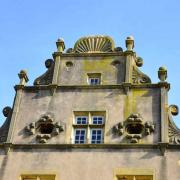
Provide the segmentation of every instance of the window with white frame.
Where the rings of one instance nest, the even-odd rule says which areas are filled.
[[[91,143],[94,144],[99,144],[103,142],[103,129],[91,129]]]
[[[86,111],[84,112],[80,112],[76,111],[74,113],[73,133],[73,143],[78,144],[86,144],[84,143],[90,144],[90,143],[94,144],[98,144],[103,143],[104,139],[104,133],[105,117],[105,113],[104,111],[100,112],[101,111],[95,112],[90,112]]]
[[[97,85],[101,84],[101,74],[99,73],[92,73],[88,74],[88,84],[91,85]]]
[[[83,125],[87,124],[88,117],[86,116],[76,116],[76,117],[75,121],[76,119],[76,124]]]
[[[86,143],[86,129],[75,129],[75,144],[82,144]]]
[[[92,116],[92,124],[93,124],[96,125],[94,124],[100,125],[104,124],[104,116]]]

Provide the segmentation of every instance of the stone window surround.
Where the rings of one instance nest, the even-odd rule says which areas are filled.
[[[86,131],[86,138],[85,143],[87,144],[91,144],[91,130],[94,129],[101,129],[102,131],[102,136],[101,143],[103,143],[104,139],[104,132],[105,120],[105,116],[106,112],[104,111],[74,111],[73,126],[71,140],[72,143],[75,144],[75,130],[78,129],[85,129]],[[76,121],[77,123],[76,118],[79,117],[87,117],[87,124],[77,124]],[[99,117],[102,116],[103,122],[102,124],[93,124],[93,117]]]
[[[21,175],[20,178],[20,180],[56,180],[56,175],[51,175],[53,174],[49,175],[51,174],[24,174],[26,175]]]
[[[101,83],[101,73],[88,73],[87,76],[87,81],[89,85],[100,85]],[[92,80],[94,80],[94,83],[92,83]],[[97,81],[95,84],[95,79]]]

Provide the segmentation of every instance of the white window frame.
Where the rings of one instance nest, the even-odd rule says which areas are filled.
[[[101,83],[101,73],[88,73],[88,75],[87,73],[88,77],[87,81],[89,85],[100,85]],[[93,80],[97,80],[97,83],[93,82],[95,83],[90,82]]]
[[[104,132],[103,128],[91,128],[90,131],[90,143],[93,144],[102,144],[104,140]],[[101,132],[101,136],[100,143],[92,143],[92,131],[94,130],[98,131],[99,129]],[[95,141],[98,141],[96,138]],[[96,136],[97,138],[97,135]]]
[[[83,115],[81,116],[82,115],[79,115],[75,116],[75,124],[77,125],[87,125],[88,123],[88,116]],[[86,123],[84,124],[82,122],[82,118],[86,118]],[[76,119],[81,118],[81,123],[80,124],[76,122],[79,121]]]
[[[74,140],[73,138],[74,144],[86,144],[87,138],[87,128],[75,128],[74,131]],[[80,143],[76,143],[76,131],[78,131],[79,130],[85,130],[84,141],[84,143],[78,142]],[[77,140],[80,141],[82,140]]]
[[[104,116],[102,115],[92,115],[91,118],[91,124],[96,125],[103,125],[104,123]],[[98,124],[93,123],[93,118],[96,118],[94,117],[100,118],[98,117],[102,117],[102,124],[96,123]],[[98,123],[98,120],[97,121]]]
[[[100,83],[100,77],[89,77],[89,85],[99,85]],[[95,80],[97,80],[96,84],[95,81]],[[92,82],[93,81],[95,82]]]
[[[106,111],[74,111],[73,120],[73,125],[71,137],[71,142],[74,144],[99,144],[104,143],[104,133],[105,123]],[[92,142],[91,137],[92,137],[91,132],[92,129],[100,129],[101,131],[101,143],[90,143]],[[77,139],[76,141],[77,134],[77,130],[81,130],[80,129],[86,130],[85,133],[85,138],[83,143],[80,143],[80,138],[79,140]],[[87,123],[85,124],[79,123],[78,125],[77,120],[79,117],[81,118],[85,117]],[[95,117],[99,118],[100,116],[102,119],[102,123],[98,123],[98,119],[97,121],[97,124],[93,123],[93,118],[95,118]]]

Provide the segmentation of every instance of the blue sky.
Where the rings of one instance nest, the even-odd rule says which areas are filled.
[[[178,0],[128,0],[124,1],[120,0],[68,0],[53,0],[49,1],[45,0],[11,0],[2,0],[0,6],[0,56],[1,60],[0,83],[0,110],[7,105],[12,106],[13,100],[15,93],[13,86],[19,82],[17,74],[22,69],[26,69],[30,80],[27,85],[32,85],[34,79],[45,71],[44,62],[47,58],[52,58],[52,54],[56,49],[55,41],[60,37],[64,37],[66,48],[73,47],[76,40],[82,36],[98,34],[109,35],[114,39],[116,46],[120,46],[125,50],[125,38],[130,35],[133,35],[135,40],[135,50],[138,55],[144,59],[144,66],[140,69],[150,76],[154,83],[158,83],[157,71],[160,66],[165,65],[168,70],[168,77],[167,81],[172,84],[169,93],[169,104],[177,104],[180,108],[180,17],[180,1]],[[180,128],[180,115],[173,118]],[[1,113],[0,118],[0,124],[2,124],[5,118]]]

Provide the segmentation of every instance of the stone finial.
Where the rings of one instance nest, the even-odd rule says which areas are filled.
[[[58,52],[62,52],[61,53],[64,51],[65,47],[64,40],[61,38],[57,40],[56,44]]]
[[[132,51],[134,47],[134,40],[133,36],[130,36],[126,38],[126,45],[127,51]]]
[[[18,75],[20,79],[20,85],[25,85],[25,82],[26,84],[29,80],[27,74],[28,73],[24,70],[21,70],[19,74]]]
[[[158,77],[162,83],[163,82],[167,79],[167,71],[166,67],[160,67],[158,71]]]

